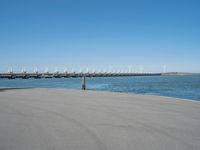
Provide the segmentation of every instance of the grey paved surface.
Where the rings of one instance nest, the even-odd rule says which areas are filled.
[[[51,89],[28,89],[14,90],[4,90],[0,91],[0,150],[177,150],[200,150],[200,103],[193,101],[187,101],[170,98],[129,94],[123,94],[117,93],[84,91]]]

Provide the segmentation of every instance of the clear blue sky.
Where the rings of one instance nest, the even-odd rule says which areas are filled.
[[[6,71],[10,66],[15,70],[20,70],[22,66],[28,70],[32,70],[36,67],[43,71],[47,66],[50,70],[56,67],[60,70],[64,68],[75,69],[84,68],[95,69],[110,68],[127,69],[129,65],[136,69],[143,67],[145,71],[162,71],[163,65],[166,65],[167,71],[177,71],[200,72],[200,0],[186,0],[105,0],[32,0],[0,0],[0,71]]]

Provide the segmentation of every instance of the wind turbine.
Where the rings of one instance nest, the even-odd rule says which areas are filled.
[[[79,72],[79,73],[83,73],[82,69],[80,67]]]
[[[163,65],[163,73],[166,73],[166,65]]]
[[[143,73],[143,66],[140,66],[140,73]]]
[[[89,73],[89,68],[86,68],[86,73]]]
[[[132,72],[132,68],[130,64],[129,66],[129,70],[128,73],[131,73]]]

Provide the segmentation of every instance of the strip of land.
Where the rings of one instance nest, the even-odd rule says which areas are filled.
[[[174,150],[200,150],[200,102],[196,101],[184,100],[172,98],[154,96],[118,93],[106,92],[84,91],[75,90],[53,89],[13,89],[7,90],[0,90],[0,150],[88,150]]]

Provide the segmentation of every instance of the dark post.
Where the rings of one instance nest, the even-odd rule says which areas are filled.
[[[84,76],[82,76],[82,90],[86,90],[86,77]]]

